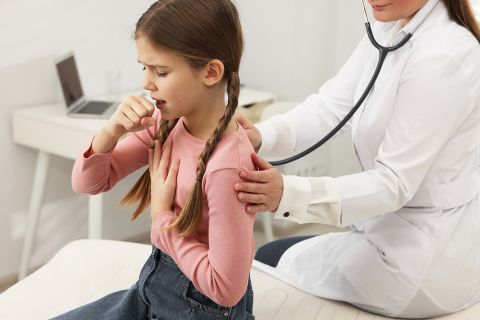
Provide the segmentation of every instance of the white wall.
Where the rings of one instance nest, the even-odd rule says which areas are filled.
[[[242,80],[251,86],[277,93],[280,99],[295,100],[302,100],[308,95],[318,90],[322,83],[335,74],[336,70],[343,64],[364,33],[360,2],[352,4],[351,0],[324,1],[312,0],[297,1],[293,0],[264,0],[260,1],[252,0],[239,0],[238,4],[246,40],[245,53],[241,71]]]
[[[0,184],[0,278],[17,272],[36,156],[33,150],[12,144],[11,131],[11,111],[17,108],[56,101],[60,96],[54,71],[49,64],[50,58],[69,50],[74,50],[86,94],[91,96],[106,94],[105,69],[122,69],[121,86],[123,90],[138,88],[141,80],[141,68],[136,62],[135,46],[131,36],[136,20],[152,1],[145,0],[120,2],[111,0],[96,1],[50,0],[1,0],[0,5],[0,122],[0,146],[2,150],[0,165],[4,170]],[[326,1],[310,0],[295,1],[291,0],[237,0],[245,33],[246,49],[241,71],[242,82],[250,87],[275,92],[281,100],[301,100],[318,89],[323,82],[331,76],[345,60],[363,33],[360,7],[351,7],[351,0]],[[40,220],[33,265],[41,264],[69,240],[86,236],[86,197],[74,194],[70,186],[70,176],[72,161],[53,157],[48,178],[45,199],[46,204]],[[117,202],[135,180],[131,178],[121,184],[107,196],[104,232],[108,238],[124,238],[148,230],[148,220],[129,223],[128,210],[118,208]],[[353,168],[348,138],[339,142],[339,153],[346,153],[344,163],[332,168],[332,175]]]

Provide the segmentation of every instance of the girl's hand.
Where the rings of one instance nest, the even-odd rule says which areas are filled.
[[[234,118],[238,123],[246,132],[251,143],[256,153],[259,150],[262,142],[262,140],[260,132],[254,125],[247,120],[241,115],[237,113],[234,116]]]
[[[240,176],[250,182],[237,182],[234,187],[237,192],[238,190],[238,199],[243,202],[248,203],[246,207],[246,212],[250,213],[265,212],[269,211],[271,212],[275,211],[278,207],[283,194],[284,185],[282,176],[278,170],[254,153],[251,156],[254,164],[261,171],[241,171]]]
[[[145,97],[139,96],[130,96],[121,103],[115,112],[107,122],[103,130],[113,138],[118,140],[121,136],[128,132],[137,132],[155,125],[156,121],[152,116],[155,110],[155,108],[150,101],[148,101]]]
[[[172,145],[172,141],[170,139],[167,143],[162,153],[159,141],[155,139],[155,148],[149,150],[149,167],[151,182],[151,216],[152,220],[160,213],[172,209],[176,191],[176,181],[180,163],[179,159],[175,160],[170,166],[170,161]]]

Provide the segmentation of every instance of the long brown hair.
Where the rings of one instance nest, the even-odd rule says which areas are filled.
[[[227,87],[228,101],[225,112],[213,134],[206,143],[205,147],[198,160],[196,179],[193,183],[185,204],[176,220],[166,229],[177,227],[182,236],[189,236],[196,230],[202,214],[202,180],[206,170],[207,162],[229,124],[237,108],[240,85],[238,72],[243,49],[243,37],[237,10],[231,0],[160,0],[151,5],[149,9],[141,16],[137,23],[134,38],[144,37],[157,47],[171,51],[187,60],[192,68],[199,69],[205,67],[212,59],[218,59],[224,63],[224,77],[221,81],[226,81]],[[150,204],[151,199],[150,188],[150,176],[148,168],[129,193],[122,199],[121,203],[127,205],[139,202],[138,207],[131,218],[136,219]],[[179,119],[169,121],[162,120],[160,128],[153,138],[159,140],[162,145]]]
[[[460,25],[468,29],[477,39],[480,43],[480,25],[475,16],[470,0],[444,0],[448,10],[450,18],[452,19]]]

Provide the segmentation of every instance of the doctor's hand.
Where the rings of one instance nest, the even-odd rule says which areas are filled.
[[[128,132],[135,132],[140,131],[155,125],[156,121],[152,116],[155,110],[155,108],[152,103],[142,96],[131,96],[127,98],[120,104],[115,112],[107,122],[103,130],[113,138],[118,140],[123,135]]]
[[[256,153],[260,149],[262,141],[261,135],[258,129],[241,115],[237,113],[235,113],[234,118],[238,123],[246,132],[251,143]]]
[[[283,194],[284,185],[282,176],[278,170],[254,153],[251,156],[255,165],[261,171],[241,171],[240,175],[245,181],[236,183],[234,187],[238,194],[238,199],[243,202],[247,203],[246,208],[246,212],[250,213],[265,212],[267,211],[274,212],[278,207]]]
[[[176,185],[180,162],[178,158],[170,164],[172,144],[171,139],[162,149],[158,140],[155,140],[155,148],[149,150],[149,167],[151,182],[151,216],[152,220],[159,214],[168,210],[172,210],[174,200],[176,191]]]

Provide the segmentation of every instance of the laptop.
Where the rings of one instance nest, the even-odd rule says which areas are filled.
[[[72,117],[91,118],[109,118],[114,113],[120,102],[110,101],[97,101],[87,99],[84,95],[80,79],[73,52],[70,52],[54,60],[63,95],[67,110],[67,114]]]

